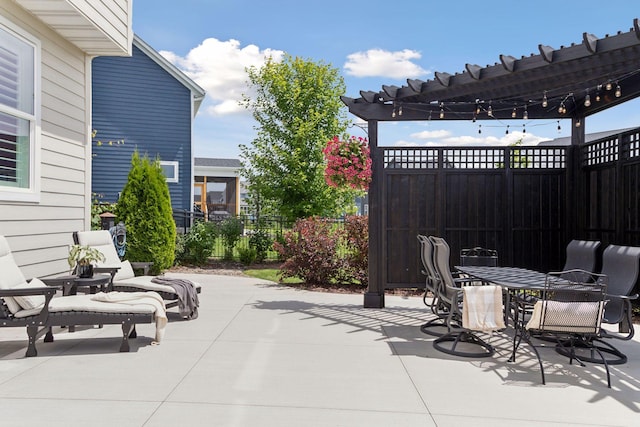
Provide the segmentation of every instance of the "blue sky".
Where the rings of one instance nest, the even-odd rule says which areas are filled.
[[[544,44],[555,48],[581,42],[583,31],[599,37],[629,31],[640,12],[634,1],[624,0],[594,1],[559,1],[537,0],[526,2],[496,0],[474,1],[460,0],[449,2],[425,0],[353,0],[310,2],[302,0],[133,0],[133,27],[136,34],[171,61],[208,92],[194,123],[195,156],[200,157],[238,158],[240,144],[250,144],[255,134],[253,121],[249,112],[236,105],[243,93],[247,93],[245,67],[262,65],[266,54],[278,59],[283,53],[329,64],[340,70],[347,86],[346,95],[357,99],[360,90],[380,91],[383,85],[406,85],[406,78],[432,79],[435,71],[454,73],[463,71],[466,63],[484,66],[498,62],[500,53],[517,57],[538,53],[538,44]],[[379,144],[387,146],[417,146],[471,143],[497,145],[507,144],[523,136],[519,131],[505,135],[505,127],[485,122],[479,135],[477,122],[412,122],[380,123]],[[635,100],[586,119],[586,133],[640,126],[640,101]],[[561,121],[561,133],[555,121],[528,121],[525,142],[531,144],[547,139],[569,136],[569,121]],[[367,136],[358,127],[349,129],[354,136]],[[510,122],[511,129],[519,129],[524,122]]]

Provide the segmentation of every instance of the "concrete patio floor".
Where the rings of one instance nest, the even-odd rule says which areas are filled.
[[[626,365],[611,366],[612,388],[608,390],[603,366],[588,364],[585,368],[571,364],[551,349],[543,350],[548,385],[542,385],[537,360],[525,346],[519,353],[518,363],[507,363],[511,345],[508,334],[495,333],[490,341],[499,349],[491,359],[466,359],[446,355],[433,349],[430,337],[421,333],[419,326],[431,317],[419,297],[386,296],[386,309],[363,309],[363,295],[301,291],[250,278],[227,276],[170,274],[202,283],[200,315],[195,321],[181,321],[170,311],[170,319],[162,344],[151,345],[155,325],[138,325],[138,338],[131,341],[131,353],[119,353],[120,327],[80,328],[73,334],[59,330],[54,343],[37,342],[38,357],[25,359],[26,335],[25,328],[0,328],[0,421],[5,426],[296,426],[510,426],[640,426],[640,339],[615,344],[630,357]]]

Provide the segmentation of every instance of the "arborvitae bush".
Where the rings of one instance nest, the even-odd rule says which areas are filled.
[[[157,274],[173,265],[175,254],[176,232],[168,186],[158,160],[152,161],[146,156],[141,159],[137,151],[133,155],[128,180],[123,189],[116,207],[116,217],[125,223],[127,230],[127,242],[125,258],[131,261],[149,261],[154,263],[151,269],[151,274]]]

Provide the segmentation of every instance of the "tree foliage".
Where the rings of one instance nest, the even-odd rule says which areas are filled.
[[[173,216],[168,186],[158,160],[152,161],[146,156],[141,158],[136,150],[132,157],[131,167],[127,181],[116,206],[116,217],[125,223],[127,231],[126,259],[133,261],[150,261],[154,263],[151,270],[154,275],[172,266],[175,254],[176,229]]]
[[[290,220],[317,215],[332,216],[340,213],[353,198],[353,191],[328,187],[324,179],[324,160],[322,151],[328,141],[335,135],[343,135],[348,124],[344,107],[340,100],[345,91],[345,84],[337,69],[323,63],[287,56],[280,62],[269,59],[262,68],[251,67],[247,70],[251,87],[256,93],[252,96],[244,95],[243,105],[251,110],[257,123],[257,135],[250,146],[240,146],[243,175],[247,181],[252,199],[261,211],[281,215]]]

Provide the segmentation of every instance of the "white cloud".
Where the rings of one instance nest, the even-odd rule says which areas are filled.
[[[400,51],[392,52],[379,49],[371,49],[365,52],[358,52],[348,55],[347,61],[344,65],[347,74],[357,77],[384,77],[397,79],[414,78],[426,75],[431,72],[412,62],[412,60],[420,59],[421,55],[419,52],[407,49]]]
[[[411,138],[415,138],[420,140],[420,142],[413,141],[397,140],[391,145],[399,147],[425,147],[456,146],[460,147],[467,146],[505,146],[513,144],[522,139],[522,145],[529,146],[548,140],[550,138],[540,137],[529,133],[525,133],[518,131],[512,132],[499,138],[494,136],[483,136],[480,134],[477,136],[466,135],[456,136],[451,136],[451,131],[441,130],[435,131],[426,131],[415,133],[410,135]]]
[[[231,114],[246,111],[238,103],[249,90],[247,85],[248,77],[244,68],[253,66],[260,68],[265,62],[267,57],[271,57],[277,61],[282,59],[284,52],[279,50],[267,49],[262,50],[255,45],[240,46],[240,42],[236,40],[221,41],[214,38],[207,38],[201,44],[194,48],[184,57],[169,51],[159,51],[165,58],[175,65],[207,92],[205,103],[209,104],[205,110],[209,114],[216,116]]]
[[[435,130],[433,131],[423,131],[411,134],[410,135],[411,138],[422,139],[429,139],[434,138],[438,139],[447,137],[451,135],[451,132],[447,130]]]

